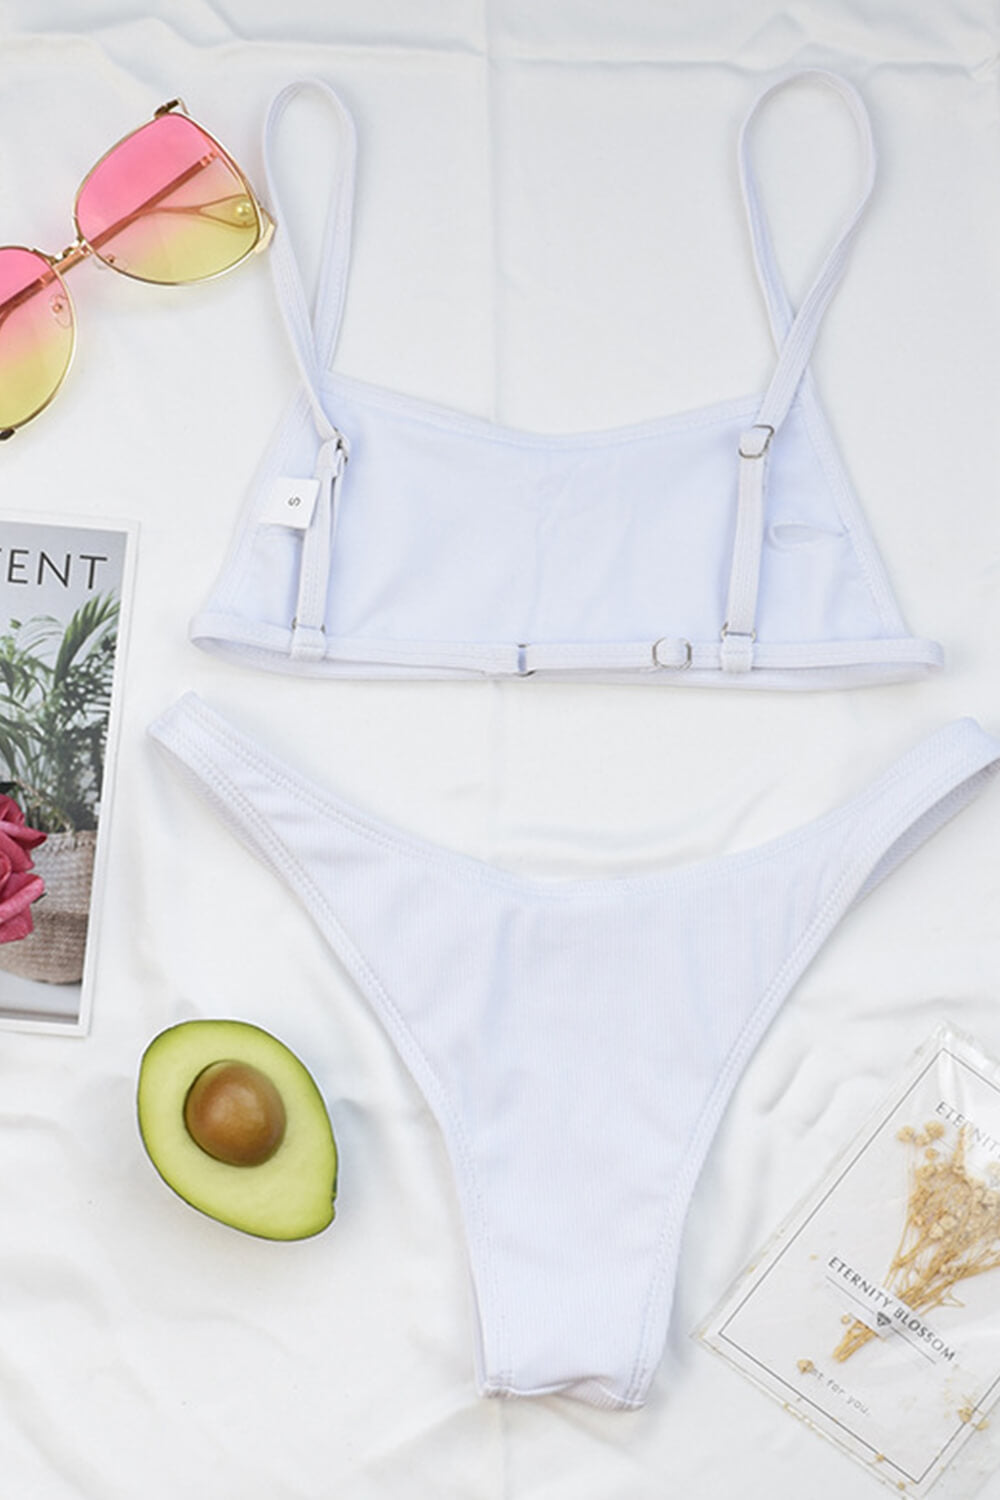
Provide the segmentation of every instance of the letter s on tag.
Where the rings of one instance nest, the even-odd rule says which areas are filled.
[[[311,522],[319,489],[319,480],[314,477],[300,478],[281,476],[274,480],[266,501],[257,519],[259,524],[280,525],[303,530],[308,528]]]

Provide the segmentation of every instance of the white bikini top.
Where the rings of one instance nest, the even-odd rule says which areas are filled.
[[[346,290],[354,168],[354,126],[338,97],[321,82],[295,83],[278,94],[267,117],[264,148],[273,208],[282,223],[271,158],[274,134],[291,100],[303,89],[320,91],[338,130],[340,162],[324,238],[320,283],[311,315],[288,234],[279,230],[270,253],[278,297],[302,375],[302,387],[276,433],[252,487],[233,547],[209,600],[190,627],[196,644],[257,666],[315,675],[451,677],[519,676],[752,687],[818,688],[911,679],[942,663],[940,646],[908,634],[822,413],[806,367],[818,327],[841,277],[874,180],[875,156],[867,113],[854,87],[834,74],[811,69],[804,75],[833,89],[850,110],[861,143],[863,180],[857,201],[799,309],[793,311],[780,277],[749,157],[749,130],[762,103],[792,78],[770,87],[753,105],[739,137],[739,164],[756,265],[779,357],[765,393],[615,430],[559,437],[514,430],[330,373]]]

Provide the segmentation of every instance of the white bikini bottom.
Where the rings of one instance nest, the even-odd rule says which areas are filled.
[[[290,884],[375,1010],[426,1097],[445,1137],[464,1221],[478,1309],[477,1378],[482,1394],[533,1395],[561,1392],[601,1406],[641,1406],[665,1344],[685,1213],[696,1177],[732,1090],[777,1009],[844,914],[977,791],[1000,762],[1000,744],[966,719],[922,741],[861,795],[824,817],[758,848],[655,874],[567,881],[527,880],[410,837],[363,814],[293,772],[189,694],[153,725],[152,733],[188,770],[245,843]]]

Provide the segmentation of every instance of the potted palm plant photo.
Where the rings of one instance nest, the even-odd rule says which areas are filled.
[[[83,973],[98,823],[102,796],[120,606],[115,592],[92,595],[63,622],[50,615],[37,615],[23,621],[12,619],[0,638],[0,792],[14,801],[29,829],[47,836],[32,846],[33,872],[45,887],[31,906],[31,931],[16,941],[0,942],[0,969],[51,984],[79,983]]]

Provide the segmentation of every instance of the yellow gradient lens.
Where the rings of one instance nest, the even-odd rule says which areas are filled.
[[[141,280],[172,285],[206,279],[232,267],[253,250],[261,236],[261,218],[245,178],[217,142],[185,116],[167,112],[131,134],[104,157],[85,180],[77,198],[76,223],[82,237],[99,257],[121,272]]]
[[[74,342],[73,309],[63,283],[44,255],[21,247],[4,247],[0,249],[0,431],[5,432],[29,420],[47,405],[62,381],[71,360]]]

